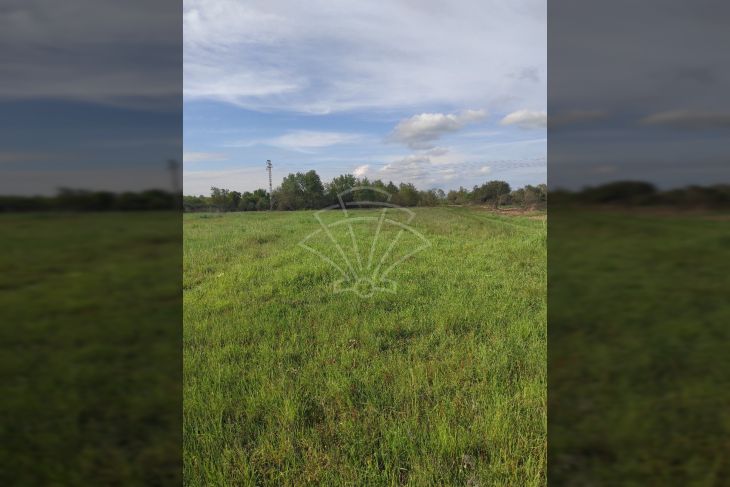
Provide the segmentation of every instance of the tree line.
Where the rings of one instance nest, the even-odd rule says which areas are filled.
[[[495,206],[507,205],[543,208],[547,200],[547,186],[543,184],[534,186],[528,185],[513,191],[505,181],[489,181],[470,190],[462,187],[447,193],[439,189],[419,190],[411,184],[403,183],[399,185],[345,175],[338,176],[324,185],[314,171],[306,173],[289,174],[274,192],[274,208],[278,210],[311,209],[321,208],[338,203],[337,195],[353,187],[367,186],[386,191],[391,197],[390,202],[402,206],[422,206],[484,204]],[[210,196],[183,196],[162,190],[117,193],[105,191],[62,189],[54,196],[0,196],[0,212],[45,211],[144,211],[178,210],[182,207],[187,211],[257,211],[270,209],[270,194],[264,189],[243,193],[213,187]],[[577,191],[551,190],[551,206],[571,205],[658,206],[682,208],[730,208],[730,183],[707,186],[692,186],[662,190],[649,183],[637,181],[618,181]],[[380,192],[364,189],[345,196],[345,202],[356,200],[381,201],[385,199]]]
[[[167,191],[154,189],[137,192],[124,192],[118,193],[107,191],[95,191],[61,188],[55,196],[18,196],[0,195],[0,212],[59,211],[149,211],[178,210],[181,206],[181,195]]]
[[[578,191],[556,190],[551,192],[551,206],[575,205],[656,206],[682,208],[692,208],[723,209],[730,208],[730,184],[721,184],[706,186],[693,185],[685,187],[662,190],[650,183],[639,181],[618,181],[597,186],[587,187]]]
[[[183,196],[184,211],[255,211],[268,210],[272,205],[275,210],[321,209],[333,205],[339,204],[339,195],[345,194],[342,201],[387,201],[400,207],[475,204],[489,204],[496,208],[502,205],[517,205],[525,207],[544,205],[547,200],[547,187],[544,183],[536,186],[528,185],[514,191],[506,181],[489,181],[474,187],[470,190],[462,187],[447,193],[441,189],[418,190],[412,183],[401,183],[397,185],[392,182],[385,183],[379,179],[371,181],[365,177],[358,178],[351,174],[341,175],[324,184],[314,169],[307,172],[289,173],[271,195],[263,188],[252,192],[239,192],[212,186],[210,196]],[[362,188],[349,193],[345,193],[352,188]]]

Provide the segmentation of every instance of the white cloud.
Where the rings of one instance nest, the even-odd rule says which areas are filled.
[[[290,132],[281,136],[268,140],[267,144],[277,147],[294,150],[305,151],[309,149],[313,149],[354,142],[360,139],[360,135],[358,134],[335,132],[323,132],[315,131],[300,130]]]
[[[286,74],[275,70],[263,70],[255,72],[233,72],[225,66],[203,65],[188,61],[185,65],[185,95],[190,98],[202,97],[216,99],[238,105],[238,100],[247,97],[265,97],[271,95],[278,95],[291,92],[296,92],[301,86],[295,81],[287,78]]]
[[[366,175],[368,173],[370,166],[366,164],[367,165],[363,165],[356,167],[353,173],[356,177],[362,177]]]
[[[423,154],[436,157],[445,155],[449,153],[449,149],[441,147],[435,147],[427,151]]]
[[[428,175],[431,164],[431,158],[427,156],[415,154],[416,155],[410,155],[387,164],[381,168],[380,173],[385,177],[394,178],[401,181],[412,181],[423,179]]]
[[[258,139],[238,141],[231,143],[225,145],[229,147],[250,147],[258,145],[265,145],[293,151],[308,153],[313,150],[337,145],[354,143],[363,140],[363,134],[352,133],[320,131],[300,130],[293,130],[282,135],[265,139]]]
[[[524,129],[532,129],[545,128],[547,125],[547,113],[544,111],[532,111],[523,109],[511,113],[504,117],[500,122],[501,125],[515,125]]]
[[[494,137],[502,133],[501,131],[489,130],[478,130],[476,131],[472,131],[466,132],[459,134],[460,137],[467,138],[485,138],[490,137],[488,138]]]
[[[412,154],[393,161],[384,166],[379,173],[379,177],[388,180],[413,183],[421,189],[429,188],[452,180],[459,176],[463,176],[466,171],[473,172],[470,168],[456,167],[461,160],[460,155],[454,158],[434,157],[423,154]]]
[[[224,161],[228,159],[227,154],[214,152],[183,152],[183,163],[191,163],[213,161]]]
[[[469,123],[475,122],[483,119],[487,116],[485,110],[466,110],[458,114],[426,113],[415,115],[398,123],[390,136],[391,140],[405,144],[412,149],[432,149],[436,147],[431,143],[447,133],[458,131]]]
[[[544,0],[466,0],[449,4],[433,0],[418,1],[398,0],[377,3],[348,0],[337,2],[303,2],[296,0],[184,0],[184,92],[187,99],[213,99],[256,110],[328,113],[349,110],[392,108],[411,109],[417,106],[487,106],[504,111],[523,106],[544,106],[546,85],[546,9]]]
[[[442,156],[435,157],[426,155],[421,152],[392,159],[378,172],[377,177],[386,181],[391,180],[395,182],[412,182],[420,189],[439,187],[443,189],[455,188],[459,185],[470,186],[474,184],[480,184],[489,179],[504,179],[516,184],[532,184],[536,181],[544,181],[546,168],[544,156],[533,157],[485,158],[482,150],[475,152],[450,152]]]

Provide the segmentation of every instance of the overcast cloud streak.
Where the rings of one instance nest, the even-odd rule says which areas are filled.
[[[415,107],[436,104],[515,107],[516,103],[542,109],[545,105],[544,83],[546,71],[545,43],[546,25],[544,2],[524,0],[508,2],[470,0],[447,4],[435,1],[405,2],[304,2],[285,0],[239,2],[232,0],[184,0],[185,62],[185,96],[189,99],[209,99],[223,101],[254,110],[289,110],[318,114],[360,109]]]

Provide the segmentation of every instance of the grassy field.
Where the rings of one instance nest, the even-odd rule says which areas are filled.
[[[417,209],[412,225],[431,245],[396,267],[388,277],[398,285],[394,293],[378,292],[366,299],[351,292],[333,293],[333,284],[339,277],[338,271],[296,244],[319,227],[312,212],[189,214],[184,215],[184,476],[185,485],[409,485],[538,486],[546,482],[546,230],[544,214],[501,216],[482,210],[459,208]],[[382,233],[375,254],[383,255],[385,242],[392,242],[397,228],[388,226]],[[355,225],[356,242],[367,242],[373,228]],[[404,237],[392,254],[404,255],[415,242]],[[356,217],[375,216],[374,210],[358,210]]]
[[[181,483],[180,453],[181,351],[181,218],[173,212],[153,213],[99,213],[1,214],[0,265],[0,425],[0,486],[62,485],[173,485]]]
[[[727,215],[615,211],[551,210],[549,249],[549,471],[550,485],[703,486],[727,485],[730,474],[730,359],[730,307],[728,297],[730,286],[730,260],[726,257],[730,242],[730,221]]]

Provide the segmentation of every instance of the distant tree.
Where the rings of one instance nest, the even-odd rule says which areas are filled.
[[[504,181],[492,180],[479,187],[475,187],[474,192],[480,202],[491,201],[495,209],[498,209],[503,196],[508,195],[511,190],[510,185]]]
[[[229,209],[234,210],[238,210],[242,198],[242,194],[240,192],[236,191],[231,191],[229,195]]]
[[[520,189],[513,190],[510,194],[510,199],[512,204],[521,206],[525,206],[525,188],[518,188]]]
[[[391,181],[389,181],[385,188],[388,193],[392,196],[398,193],[398,187]]]
[[[437,195],[436,190],[430,189],[432,190],[421,191],[420,190],[418,194],[419,198],[418,205],[421,206],[437,206],[439,203],[439,199]]]
[[[362,177],[357,180],[356,186],[358,189],[354,193],[354,201],[363,202],[376,201],[377,199],[376,191],[371,190],[372,185],[367,177]]]
[[[509,195],[509,200],[512,204],[527,207],[533,207],[537,205],[545,203],[547,200],[547,184],[541,184],[536,186],[528,185],[512,191]]]
[[[324,205],[325,201],[324,196],[324,186],[318,174],[314,170],[310,170],[303,175],[303,185],[305,208],[311,209],[320,208]]]
[[[357,180],[353,174],[345,174],[333,178],[330,182],[325,185],[325,191],[328,205],[339,204],[338,196],[357,185]],[[352,201],[352,194],[346,194],[342,196],[345,203]]]
[[[230,191],[227,189],[223,189],[216,187],[211,187],[211,191],[210,200],[212,205],[219,210],[225,210],[229,208],[229,195]]]
[[[355,191],[354,197],[356,201],[365,202],[390,202],[391,196],[387,189],[386,185],[380,180],[371,181],[366,177],[358,178],[356,186],[360,189]]]
[[[632,181],[618,181],[595,187],[585,188],[580,194],[580,198],[585,201],[591,203],[626,203],[631,204],[642,203],[652,198],[656,192],[656,188],[651,183]]]
[[[275,189],[272,196],[275,200],[277,209],[282,210],[295,210],[304,207],[303,194],[303,189],[297,180],[297,174],[288,174],[282,181],[281,185]]]
[[[383,191],[387,191],[387,186],[382,180],[378,179],[371,182],[372,187],[373,187]]]
[[[326,202],[323,185],[320,178],[313,169],[305,173],[288,174],[283,180],[281,185],[272,196],[277,204],[278,209],[287,210],[308,209],[321,208]]]
[[[374,201],[386,202],[391,200],[392,196],[388,190],[386,185],[383,181],[378,179],[371,182],[370,186],[377,190],[372,192],[371,196],[371,200]]]
[[[246,191],[241,196],[241,201],[239,202],[238,209],[240,211],[256,211],[256,202],[254,196],[252,192]]]
[[[395,204],[408,207],[411,206],[417,206],[419,201],[419,192],[413,184],[409,183],[401,183],[396,194],[393,198]]]
[[[271,196],[266,190],[262,189],[258,189],[253,192],[252,199],[254,203],[255,210],[259,211],[266,210],[270,210],[270,202]]]
[[[471,196],[468,190],[461,186],[458,190],[450,190],[446,196],[448,203],[458,205],[462,205],[466,203],[471,200]]]
[[[530,185],[526,185],[524,188],[524,202],[525,206],[531,206],[536,204],[540,202],[541,192],[537,187]]]
[[[184,211],[201,211],[207,208],[209,205],[206,197],[202,195],[198,196],[183,196],[183,207]]]

